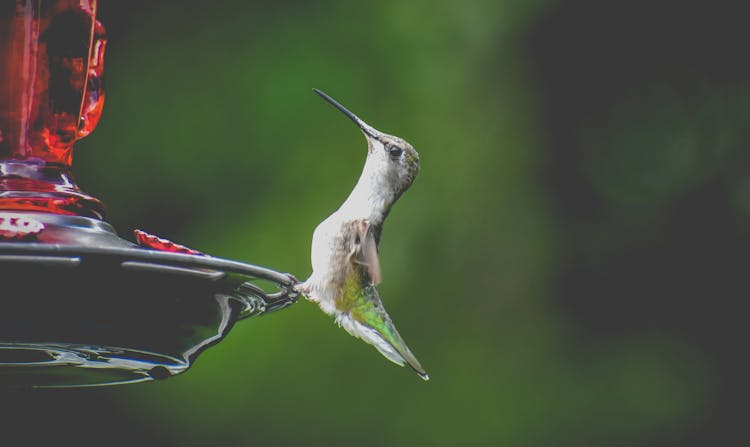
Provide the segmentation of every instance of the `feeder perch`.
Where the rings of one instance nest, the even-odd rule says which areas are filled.
[[[93,386],[160,379],[186,371],[201,352],[221,340],[238,320],[280,309],[295,302],[294,277],[267,268],[213,257],[136,229],[134,243],[119,237],[105,220],[102,202],[78,189],[71,172],[74,141],[88,135],[96,125],[103,106],[102,73],[106,41],[102,25],[95,20],[97,0],[0,0],[0,388]]]

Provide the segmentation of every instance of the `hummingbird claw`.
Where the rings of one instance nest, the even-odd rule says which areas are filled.
[[[292,286],[295,286],[301,282],[291,273],[287,273],[285,274],[289,279],[290,281]]]
[[[306,282],[302,282],[297,279],[294,275],[287,273],[287,277],[288,276],[292,282],[290,288],[295,292],[302,295],[306,300],[316,302],[311,296],[310,291]]]

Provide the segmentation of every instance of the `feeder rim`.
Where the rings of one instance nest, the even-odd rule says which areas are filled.
[[[0,242],[0,255],[40,255],[63,256],[96,255],[121,257],[129,261],[160,262],[174,264],[186,267],[195,267],[219,270],[271,281],[286,288],[288,293],[293,292],[293,288],[298,282],[293,275],[279,272],[269,268],[251,264],[219,258],[208,255],[198,255],[179,253],[165,252],[135,247],[131,248],[123,247],[104,247],[26,242]]]

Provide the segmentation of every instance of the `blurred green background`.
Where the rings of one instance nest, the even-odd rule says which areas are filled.
[[[106,58],[107,101],[99,128],[76,146],[75,171],[81,187],[108,204],[108,220],[127,238],[135,227],[214,255],[267,266],[305,278],[310,273],[309,246],[313,228],[341,203],[357,180],[365,155],[365,140],[355,126],[310,91],[314,87],[324,90],[378,129],[404,137],[421,153],[422,172],[388,217],[380,249],[384,280],[380,290],[387,309],[433,380],[425,384],[408,370],[391,365],[371,347],[348,336],[312,304],[304,301],[280,312],[238,324],[223,342],[203,353],[188,373],[160,382],[104,389],[15,394],[15,419],[51,427],[43,436],[147,445],[578,446],[718,445],[740,434],[737,390],[745,379],[736,366],[745,351],[739,303],[747,298],[747,250],[750,246],[750,175],[748,149],[750,70],[745,58],[748,28],[727,3],[558,1],[315,1],[118,2],[102,0],[99,15],[111,36]]]

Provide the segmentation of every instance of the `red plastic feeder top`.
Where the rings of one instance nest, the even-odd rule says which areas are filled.
[[[102,218],[103,207],[100,201],[82,192],[76,185],[71,175],[72,154],[75,141],[87,135],[95,128],[102,110],[104,99],[102,84],[103,60],[106,43],[103,26],[95,20],[97,0],[68,0],[5,2],[0,9],[0,76],[0,210],[37,211]]]

